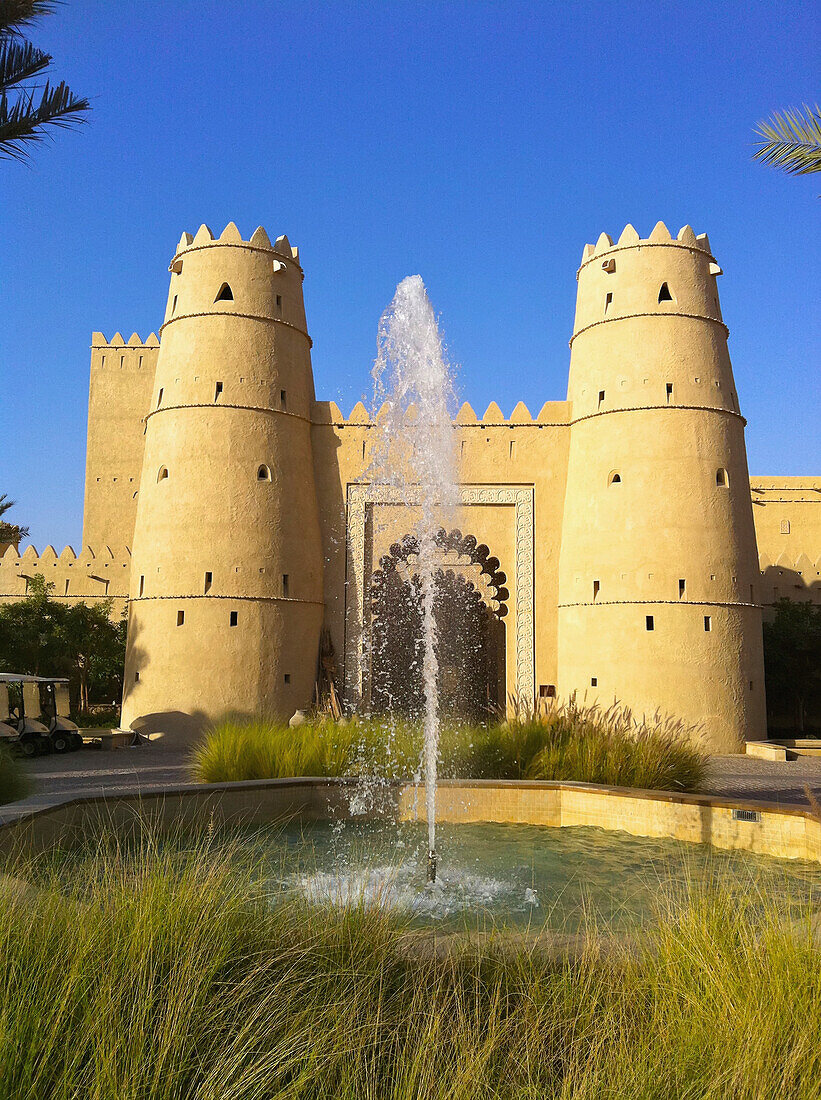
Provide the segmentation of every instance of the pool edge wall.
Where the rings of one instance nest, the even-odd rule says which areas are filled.
[[[557,782],[452,780],[440,783],[437,800],[437,820],[449,823],[486,822],[554,827],[593,826],[650,838],[666,838],[779,857],[821,861],[821,822],[806,810],[747,800]],[[0,808],[0,853],[6,855],[21,849],[36,854],[56,845],[67,846],[102,828],[136,828],[146,821],[161,827],[245,826],[275,821],[386,816],[408,821],[425,819],[424,787],[410,783],[393,783],[372,789],[368,813],[352,814],[349,797],[358,787],[356,780],[307,777],[167,788],[150,788],[109,796],[40,796]]]

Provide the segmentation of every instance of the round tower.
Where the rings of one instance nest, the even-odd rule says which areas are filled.
[[[273,245],[262,227],[246,243],[232,222],[216,241],[207,226],[183,236],[170,266],[170,287],[150,409],[145,418],[145,448],[134,535],[122,726],[186,738],[225,715],[274,715],[286,719],[311,701],[323,612],[322,556],[311,444],[311,415],[314,390],[298,253],[283,235]]]
[[[580,268],[568,390],[572,419],[559,577],[558,677],[560,694],[606,705],[618,700],[639,715],[661,712],[701,726],[711,751],[731,751],[742,740],[766,736],[759,580],[742,417],[739,409],[715,281],[720,272],[706,237],[685,226],[674,241],[661,221],[645,241],[628,225],[615,245],[607,235],[585,248]]]

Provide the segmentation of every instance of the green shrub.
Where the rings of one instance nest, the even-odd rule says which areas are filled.
[[[212,838],[191,848],[148,837],[128,851],[110,841],[85,861],[15,866],[16,888],[0,887],[0,1100],[31,1096],[99,1100],[262,1100],[269,1097],[499,1100],[671,1100],[811,1100],[821,1092],[821,1048],[812,1024],[821,1015],[821,965],[808,911],[802,925],[784,925],[776,898],[709,890],[693,895],[684,910],[661,911],[659,927],[640,940],[596,942],[560,959],[516,936],[451,942],[452,951],[433,950],[432,939],[375,910],[314,908],[293,899],[270,904],[264,878],[254,867],[239,869],[229,843]]]
[[[0,743],[0,804],[12,802],[23,798],[29,793],[31,784],[21,764],[4,745]]]
[[[636,724],[629,711],[615,706],[606,711],[572,703],[485,726],[443,725],[440,744],[441,776],[447,778],[568,780],[666,790],[693,790],[703,778],[707,756],[698,746],[691,731],[674,722],[658,718]],[[296,776],[334,776],[376,774],[388,779],[406,779],[421,773],[421,730],[417,724],[386,718],[369,718],[339,724],[326,720],[308,722],[294,729],[273,722],[223,723],[211,730],[192,756],[192,775],[202,783]]]

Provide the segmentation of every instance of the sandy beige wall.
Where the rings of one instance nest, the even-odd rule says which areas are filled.
[[[762,601],[767,604],[783,598],[821,603],[821,477],[792,477],[752,476],[750,480],[754,518],[762,581]]]
[[[83,544],[89,546],[131,546],[141,477],[144,442],[144,417],[148,411],[160,342],[153,333],[143,343],[135,332],[127,343],[118,332],[109,343],[100,332],[95,332],[92,337],[83,531]]]
[[[50,545],[40,555],[34,546],[30,546],[19,556],[14,547],[9,547],[0,559],[0,603],[12,603],[24,598],[27,591],[27,579],[40,574],[52,586],[51,597],[62,603],[71,604],[79,601],[95,603],[108,598],[112,598],[112,618],[119,619],[126,608],[128,597],[131,555],[127,546],[113,550],[106,546],[94,550],[85,546],[78,557],[69,545],[58,555]]]

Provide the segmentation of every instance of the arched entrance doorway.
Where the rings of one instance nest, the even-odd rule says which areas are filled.
[[[441,528],[436,536],[438,558],[435,579],[434,611],[437,629],[438,686],[441,712],[469,720],[478,720],[505,707],[506,618],[509,593],[497,558],[473,536]],[[382,557],[371,579],[370,707],[375,711],[393,710],[414,717],[422,711],[422,622],[417,538],[408,534]]]

